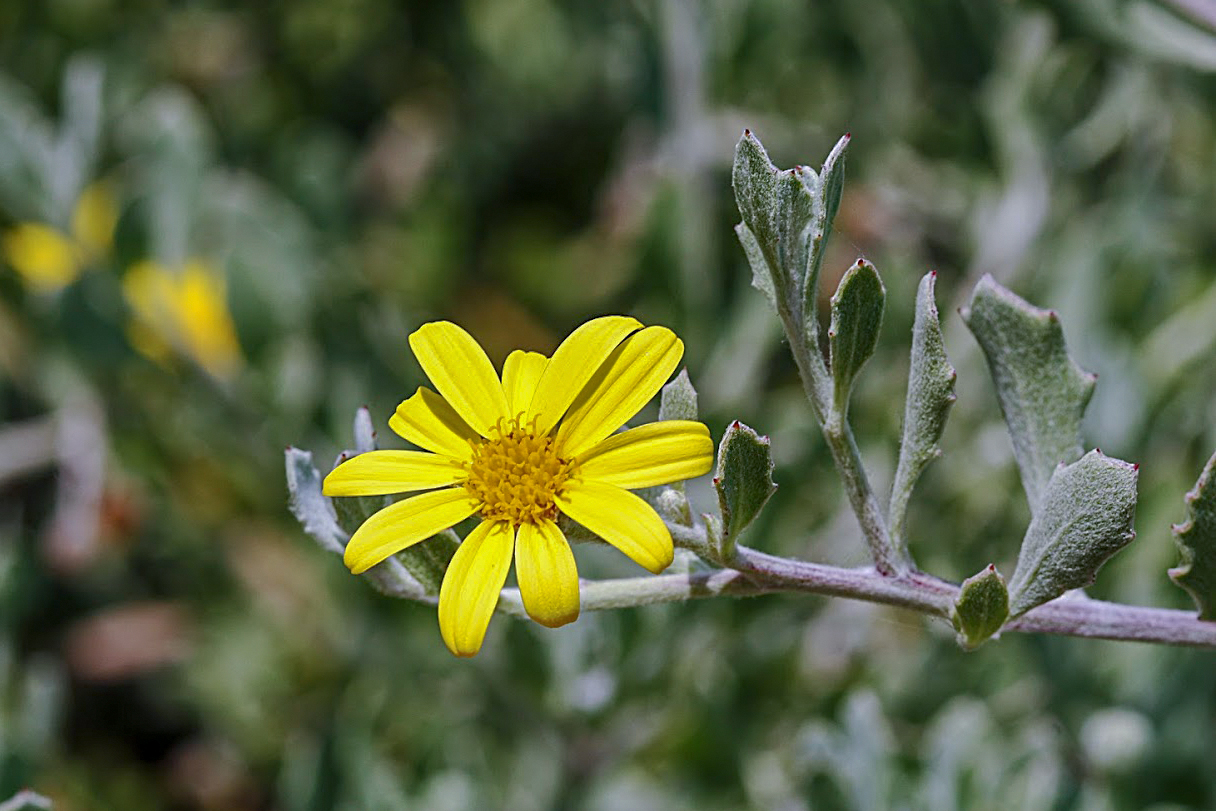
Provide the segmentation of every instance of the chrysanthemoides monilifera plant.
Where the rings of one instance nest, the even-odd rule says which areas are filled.
[[[853,384],[877,344],[887,295],[876,266],[861,258],[844,273],[832,298],[825,348],[818,319],[818,279],[842,192],[849,135],[840,139],[818,172],[806,167],[778,171],[750,130],[737,145],[732,180],[741,220],[735,229],[759,289],[780,319],[811,410],[823,433],[874,565],[847,569],[770,555],[737,542],[776,489],[769,439],[735,420],[718,442],[716,466],[709,431],[698,421],[696,392],[685,371],[671,379],[684,348],[672,331],[618,315],[595,318],[575,330],[550,357],[517,350],[497,373],[474,338],[451,322],[426,323],[410,336],[410,345],[432,383],[401,403],[387,424],[419,450],[378,450],[368,410],[356,413],[354,445],[323,478],[306,450],[287,449],[286,468],[292,510],[308,533],[388,595],[438,605],[441,638],[457,656],[477,653],[495,609],[554,627],[576,620],[580,612],[711,597],[799,591],[855,598],[912,609],[952,623],[960,645],[971,650],[1004,631],[1053,633],[1216,648],[1216,455],[1186,499],[1189,519],[1173,528],[1183,561],[1169,575],[1194,598],[1198,612],[1132,606],[1078,597],[1106,560],[1133,539],[1138,466],[1083,447],[1078,429],[1096,380],[1069,357],[1057,314],[1030,305],[989,277],[981,278],[961,316],[984,351],[1032,515],[1009,580],[990,565],[958,585],[919,570],[908,549],[904,518],[917,479],[935,457],[954,397],[955,372],[945,353],[931,272],[920,279],[915,306],[910,368],[897,466],[886,510],[867,477],[847,415]],[[580,580],[567,533],[594,534],[651,572],[653,577]],[[712,469],[718,510],[702,514],[689,503],[682,482]],[[694,571],[665,573],[676,547],[688,548],[707,564]],[[661,390],[659,421],[618,431]],[[452,527],[473,516],[481,521],[461,540]],[[519,588],[503,588],[513,560]]]

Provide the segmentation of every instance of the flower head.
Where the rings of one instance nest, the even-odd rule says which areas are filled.
[[[208,373],[220,380],[231,378],[240,368],[242,361],[240,347],[228,307],[223,277],[211,264],[198,259],[190,259],[176,272],[157,262],[146,259],[133,265],[122,278],[123,293],[133,313],[128,335],[134,348],[154,360],[166,364],[174,351],[192,359]]]
[[[706,427],[697,421],[662,421],[614,433],[658,392],[682,358],[683,343],[666,327],[646,327],[629,317],[607,316],[584,323],[559,346],[552,357],[517,350],[507,357],[500,377],[479,345],[462,328],[447,322],[426,323],[409,337],[411,347],[438,393],[424,387],[399,405],[389,424],[396,433],[423,450],[380,450],[361,454],[335,468],[323,482],[328,496],[380,495],[422,491],[376,512],[352,534],[343,559],[356,575],[392,555],[476,514],[482,519],[453,555],[439,591],[439,625],[445,643],[456,655],[471,656],[479,650],[513,557],[524,607],[535,621],[553,628],[570,622],[579,616],[579,582],[574,556],[556,521],[560,512],[581,524],[649,570],[658,574],[673,561],[673,540],[659,515],[631,490],[699,476],[712,466],[713,445]]]

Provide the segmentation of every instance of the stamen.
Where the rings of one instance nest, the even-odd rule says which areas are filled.
[[[521,426],[523,412],[513,418],[500,418],[494,427],[490,438],[471,442],[473,457],[466,465],[468,477],[464,484],[469,493],[481,503],[481,516],[488,520],[507,520],[515,526],[556,518],[557,510],[555,500],[574,473],[573,464],[557,456],[553,437],[548,435],[538,436],[535,432],[536,418]]]

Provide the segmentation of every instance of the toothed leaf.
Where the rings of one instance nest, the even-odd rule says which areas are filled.
[[[720,551],[727,560],[733,555],[735,541],[741,532],[752,522],[777,488],[771,477],[774,467],[769,439],[759,435],[752,429],[736,420],[726,430],[719,446],[717,468],[713,482],[718,495],[722,524]]]
[[[1093,391],[1095,377],[1081,369],[1067,354],[1061,323],[1054,312],[1035,308],[985,275],[977,285],[970,304],[961,314],[984,351],[994,381],[1000,406],[1010,433],[1023,484],[1033,514],[1037,512],[1056,465],[1074,463],[1083,453],[1079,430],[1083,413]]]
[[[1059,466],[1047,484],[1039,510],[1033,517],[1022,544],[1016,569],[1009,584],[1011,617],[1015,617],[1072,589],[1089,585],[1104,562],[1136,536],[1133,529],[1138,471],[1134,465],[1091,451],[1072,464]]]
[[[685,368],[670,382],[663,386],[660,397],[659,420],[685,420],[694,421],[698,419],[698,396]]]
[[[1216,453],[1208,461],[1194,487],[1185,497],[1189,515],[1185,523],[1172,527],[1182,560],[1181,565],[1169,571],[1172,580],[1192,595],[1202,620],[1216,620]]]

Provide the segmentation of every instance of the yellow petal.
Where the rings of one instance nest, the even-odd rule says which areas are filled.
[[[610,354],[627,336],[640,328],[641,324],[635,319],[623,316],[606,316],[586,322],[569,335],[556,350],[538,382],[535,394],[528,406],[527,418],[537,418],[536,431],[540,434],[547,433],[561,418],[575,398]]]
[[[668,328],[655,326],[647,328],[628,337],[602,365],[574,402],[558,430],[557,443],[564,456],[577,456],[608,436],[632,417],[656,394],[677,366],[683,352],[683,344]]]
[[[67,237],[54,228],[40,223],[26,222],[17,225],[7,231],[0,243],[6,260],[23,278],[24,282],[32,289],[43,292],[52,292],[64,287],[75,279],[80,269],[80,257],[77,249]]]
[[[465,330],[448,321],[426,323],[409,336],[409,343],[423,369],[437,389],[467,424],[487,437],[499,419],[510,416],[501,383],[490,361],[480,346]]]
[[[323,483],[323,493],[328,496],[362,496],[394,494],[454,485],[465,477],[464,468],[458,463],[444,456],[422,451],[394,450],[376,450],[360,454],[342,463],[327,475]]]
[[[648,487],[692,478],[708,472],[712,466],[714,448],[707,427],[696,421],[669,420],[646,424],[612,436],[594,446],[579,459],[579,472],[583,478],[628,489]]]
[[[563,494],[556,498],[557,505],[561,511],[621,551],[640,565],[654,573],[660,572],[672,563],[674,550],[671,536],[662,520],[648,504],[636,495],[613,485],[583,480],[568,483]]]
[[[484,521],[460,544],[447,569],[440,590],[438,616],[441,634],[450,651],[457,656],[473,656],[479,651],[510,566],[515,534],[509,523]]]
[[[360,574],[395,553],[451,527],[474,513],[479,505],[463,488],[458,487],[428,492],[410,497],[389,506],[373,514],[353,534],[345,550],[344,561],[353,573]]]
[[[519,528],[515,549],[516,573],[522,599],[529,616],[540,624],[553,628],[572,622],[578,618],[580,610],[579,580],[575,560],[569,544],[557,526],[551,521],[542,521],[539,525],[524,523]]]
[[[502,383],[511,415],[516,416],[527,411],[548,361],[544,354],[515,350],[509,354],[503,366]]]
[[[177,280],[176,297],[177,327],[185,352],[214,377],[227,378],[235,373],[243,360],[233,321],[228,308],[225,282],[219,271],[201,260],[189,260]]]
[[[470,440],[480,439],[480,435],[468,425],[442,397],[429,389],[420,387],[413,396],[399,404],[395,413],[389,420],[389,427],[403,438],[421,448],[461,461],[467,461],[473,455]]]
[[[112,246],[114,230],[118,219],[118,207],[114,196],[107,185],[101,181],[88,186],[81,192],[72,215],[71,229],[73,235],[90,258],[103,258]]]

